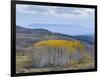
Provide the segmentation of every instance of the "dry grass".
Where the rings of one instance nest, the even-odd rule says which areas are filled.
[[[30,72],[40,72],[53,71],[70,70],[79,69],[83,69],[94,68],[94,60],[89,54],[85,53],[84,54],[85,56],[81,59],[83,60],[77,61],[70,60],[68,64],[67,63],[65,67],[58,67],[50,68],[52,67],[48,68],[50,67],[42,68],[33,68],[32,65],[33,61],[31,56],[29,55],[31,54],[25,54],[24,52],[24,55],[18,54],[16,56],[16,69],[17,73]],[[37,47],[56,47],[54,48],[64,47],[68,49],[69,49],[70,52],[78,51],[75,49],[79,48],[81,51],[85,49],[85,45],[83,44],[79,41],[72,40],[74,41],[70,40],[48,40],[44,41],[41,41],[37,43],[32,46],[30,46],[34,48],[34,46]]]
[[[42,72],[51,71],[55,71],[68,70],[72,70],[83,69],[94,68],[94,60],[90,57],[88,56],[82,59],[82,61],[80,63],[76,61],[77,62],[73,61],[75,62],[71,61],[73,62],[69,63],[69,65],[66,65],[66,67],[62,67],[61,69],[61,67],[49,68],[50,67],[46,68],[48,67],[44,68],[35,68],[31,67],[32,62],[30,56],[28,55],[24,56],[16,56],[16,69],[17,73],[22,73],[35,72]]]
[[[24,56],[16,56],[16,68],[25,68],[30,67],[32,63],[31,64],[31,60],[30,56],[26,56],[28,55]]]

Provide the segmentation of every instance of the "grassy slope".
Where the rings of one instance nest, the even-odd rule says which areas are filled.
[[[29,46],[33,47],[35,46],[39,47],[40,46],[45,46],[60,47],[65,47],[70,50],[74,51],[78,45],[79,46],[81,47],[84,44],[80,44],[80,42],[76,41],[75,40],[76,39],[78,38],[74,38],[72,35],[72,37],[67,35],[64,35],[56,33],[49,32],[45,30],[45,33],[42,28],[41,31],[39,28],[38,31],[36,29],[35,31],[23,28],[20,28],[20,27],[16,30],[17,32],[16,31],[17,36],[16,34],[17,37],[16,38],[17,42],[16,43],[18,47],[16,48],[18,48],[16,54],[17,52],[16,59],[16,64],[17,72],[36,72],[51,71],[56,70],[58,69],[52,68],[37,68],[39,69],[33,68],[31,67],[32,61],[30,55],[30,53],[23,52],[24,50],[28,52],[30,51],[27,50],[23,48],[29,48],[30,50]],[[63,68],[58,70],[65,70],[75,69],[79,69],[90,68],[94,66],[94,61],[91,57],[86,54],[86,55],[83,60],[82,60],[80,64],[76,63],[73,64],[73,61],[72,64],[69,65],[69,67]],[[90,44],[89,45],[88,47],[93,51],[95,50],[90,48],[92,48]],[[65,41],[67,40],[74,40],[74,42],[72,44],[72,41]],[[85,41],[81,40],[79,41],[83,41],[83,42]],[[87,46],[86,43],[85,46]],[[88,51],[87,48],[86,51]],[[43,40],[45,41],[42,41]],[[49,41],[46,41],[47,40]],[[41,42],[38,42],[39,41]]]
[[[50,71],[55,71],[58,69],[52,68],[43,68],[45,69],[41,68],[32,68],[31,65],[32,63],[30,55],[28,54],[27,53],[22,56],[20,56],[24,53],[21,54],[16,56],[17,64],[16,62],[17,66],[17,72],[34,72],[38,71],[36,72]],[[78,47],[80,46],[81,49],[83,47],[83,43],[82,45],[80,41],[76,41],[64,40],[47,40],[45,41],[41,41],[36,43],[31,47],[35,47],[33,46],[37,47],[41,47],[42,45],[42,47],[46,46],[57,47],[65,47],[73,51]],[[76,63],[74,62],[73,64],[73,62],[69,64],[69,67],[64,68],[58,70],[64,70],[77,69],[82,69],[91,68],[92,67],[93,69],[94,63],[94,62],[92,58],[90,56],[86,55],[80,63]]]

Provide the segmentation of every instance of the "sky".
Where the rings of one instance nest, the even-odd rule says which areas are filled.
[[[35,5],[30,5],[20,4],[16,4],[16,25],[21,26],[26,28],[30,28],[34,29],[41,28],[46,29],[53,32],[61,33],[71,35],[83,35],[94,34],[94,18],[95,20],[94,15],[94,9],[90,8],[85,8],[69,7],[63,7],[51,6]]]

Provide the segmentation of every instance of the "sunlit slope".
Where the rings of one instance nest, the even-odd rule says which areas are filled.
[[[82,51],[85,49],[85,45],[81,42],[76,40],[45,40],[47,41],[42,41],[38,42],[35,44],[33,45],[36,47],[52,47],[56,48],[63,47],[68,49],[66,50],[72,51],[76,51],[78,48],[81,52]]]

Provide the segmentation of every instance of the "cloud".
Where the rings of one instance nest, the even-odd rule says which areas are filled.
[[[94,9],[84,8],[80,8],[66,7],[60,7],[52,6],[54,7],[50,6],[48,6],[44,7],[46,6],[32,5],[23,5],[17,4],[16,6],[16,10],[22,13],[33,14],[41,14],[46,15],[50,14],[48,15],[62,16],[75,15],[90,15],[94,13]]]
[[[59,24],[68,24],[79,25],[83,27],[88,27],[86,28],[91,27],[89,28],[94,27],[94,9],[84,8],[68,7],[64,7],[48,6],[32,5],[27,5],[17,4],[16,7],[17,21],[21,23],[23,22],[24,25],[28,25],[34,23],[43,23],[54,24],[58,23]]]

